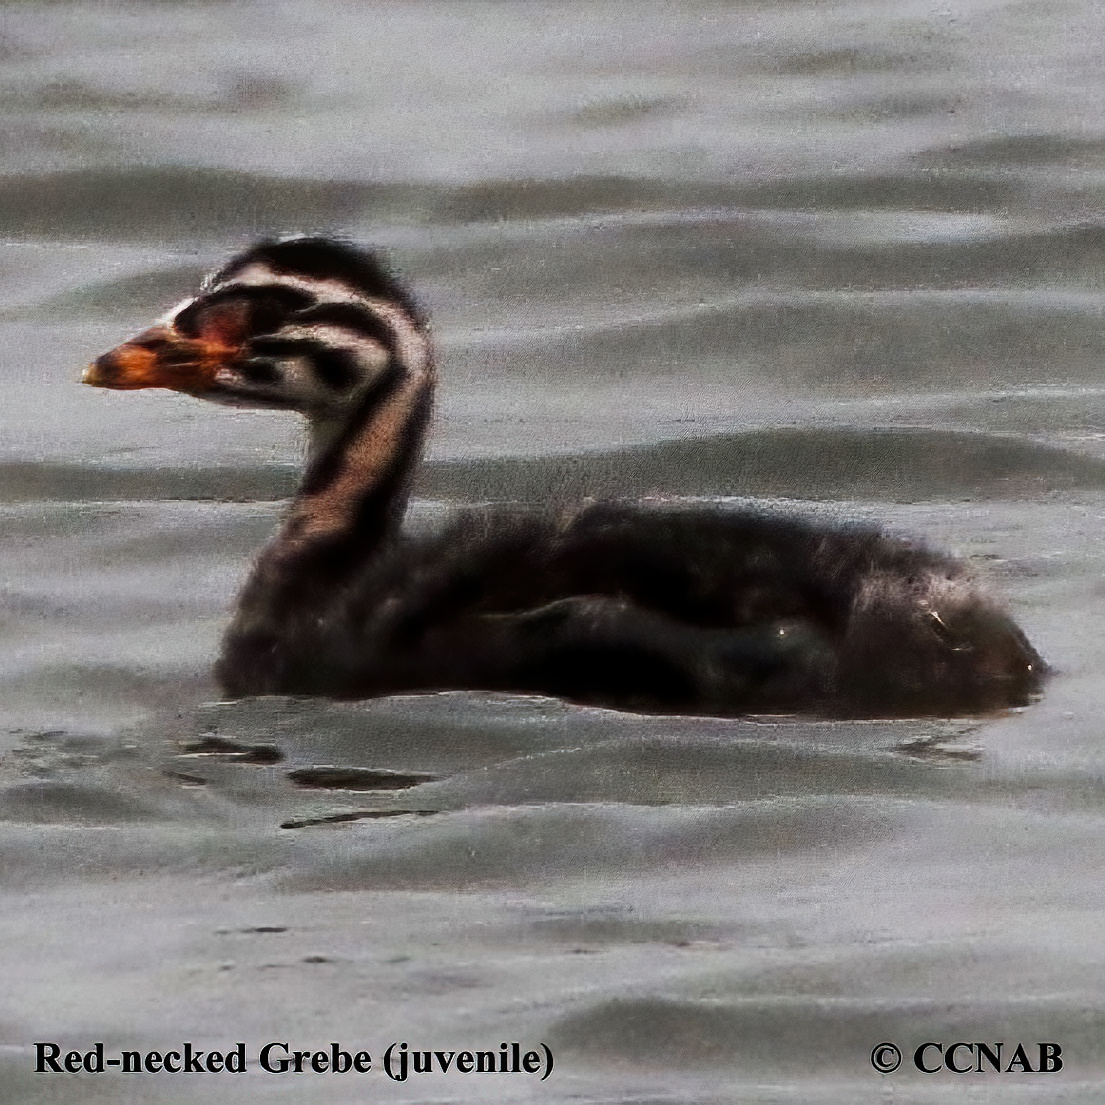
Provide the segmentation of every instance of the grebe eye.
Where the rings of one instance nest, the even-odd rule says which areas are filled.
[[[255,384],[274,384],[283,381],[283,374],[280,369],[273,361],[263,358],[252,358],[243,362],[238,366],[242,376],[249,382]]]

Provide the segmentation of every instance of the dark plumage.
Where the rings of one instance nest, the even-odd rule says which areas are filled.
[[[431,407],[434,377],[426,320],[406,289],[373,256],[323,238],[261,243],[213,275],[202,293],[150,330],[103,356],[85,373],[87,383],[116,388],[168,387],[217,401],[300,410],[311,423],[312,450],[305,478],[277,537],[263,550],[242,595],[216,669],[231,695],[281,693],[357,697],[404,691],[464,688],[549,693],[582,702],[642,710],[699,713],[799,712],[832,716],[951,715],[1025,704],[1038,691],[1046,667],[1013,621],[952,558],[871,531],[719,507],[656,507],[607,502],[559,518],[512,508],[469,512],[435,539],[404,538],[399,527]]]

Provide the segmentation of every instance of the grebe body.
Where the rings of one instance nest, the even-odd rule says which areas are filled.
[[[947,716],[1024,705],[1039,690],[1046,667],[1013,620],[956,559],[868,529],[724,508],[600,503],[557,515],[511,508],[469,511],[434,538],[405,536],[401,524],[432,406],[435,367],[426,318],[411,295],[375,256],[324,238],[259,243],[214,274],[198,295],[88,367],[85,382],[115,389],[164,387],[222,403],[297,410],[308,420],[311,443],[306,473],[275,538],[262,550],[239,600],[215,670],[228,695],[299,694],[354,698],[398,692],[468,689],[552,694],[583,703],[649,711],[727,715],[786,712],[828,716]]]

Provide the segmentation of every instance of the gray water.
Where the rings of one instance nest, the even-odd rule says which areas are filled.
[[[0,1080],[4,1100],[35,1102],[809,1102],[1097,1101],[1105,1072],[1105,841],[1102,733],[1105,494],[1105,90],[1101,12],[1092,2],[830,3],[312,3],[3,3],[0,12]],[[965,556],[1007,603],[1056,672],[1038,705],[990,718],[854,723],[637,717],[534,698],[455,693],[346,704],[268,699],[222,702],[208,672],[235,593],[295,483],[302,450],[294,417],[214,408],[170,393],[111,394],[77,386],[81,366],[191,291],[203,270],[261,234],[329,231],[385,248],[433,313],[443,376],[436,428],[409,524],[434,526],[459,502],[620,495],[768,501],[772,509],[873,522]],[[548,1042],[557,1060],[548,1082],[520,1076],[263,1075],[255,1051],[272,1039],[304,1048],[479,1048]],[[246,1041],[249,1075],[34,1075],[33,1042],[89,1049],[227,1048]],[[926,1041],[1059,1042],[1066,1066],[1053,1075],[916,1073],[909,1054]],[[888,1039],[908,1053],[897,1074],[872,1071],[870,1049]]]

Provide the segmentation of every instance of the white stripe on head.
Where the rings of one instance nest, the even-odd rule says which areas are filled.
[[[390,362],[390,353],[380,342],[348,328],[330,324],[290,324],[273,333],[273,337],[279,339],[319,341],[329,347],[351,353],[365,369],[367,374],[374,375],[384,370]]]
[[[226,280],[212,285],[210,292],[227,290],[236,286],[253,287],[271,286],[289,288],[315,297],[316,305],[349,303],[369,309],[387,325],[395,337],[396,353],[409,370],[421,373],[430,370],[431,354],[430,345],[426,336],[402,306],[391,301],[370,297],[340,280],[295,275],[290,273],[275,272],[263,262],[249,265]]]

